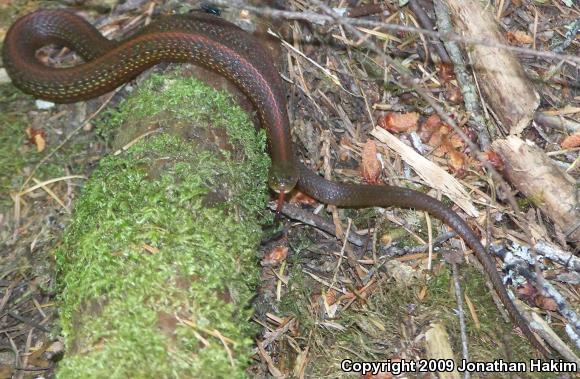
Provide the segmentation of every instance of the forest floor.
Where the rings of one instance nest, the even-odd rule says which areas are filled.
[[[497,307],[480,266],[464,251],[464,246],[440,223],[412,210],[368,208],[363,210],[326,208],[298,192],[283,211],[284,218],[264,231],[264,242],[258,255],[262,270],[254,320],[262,329],[248,374],[252,377],[361,377],[341,370],[341,360],[396,362],[429,358],[428,339],[441,325],[456,360],[466,345],[472,361],[528,361],[537,354]],[[273,51],[273,60],[287,82],[289,113],[297,149],[309,165],[337,181],[392,184],[417,189],[439,198],[452,207],[497,250],[523,256],[539,241],[546,241],[578,258],[577,246],[546,213],[536,198],[528,198],[512,186],[508,195],[496,178],[489,175],[468,145],[480,135],[471,128],[461,92],[450,66],[441,63],[430,39],[416,33],[359,27],[365,39],[356,38],[342,26],[289,19],[268,19],[274,2],[262,1],[260,15],[233,7],[224,9],[223,17],[257,33]],[[102,157],[111,151],[105,134],[96,127],[105,110],[118,104],[123,92],[76,104],[58,105],[37,101],[17,90],[0,65],[0,378],[50,378],[66,349],[59,330],[54,251],[71,216],[79,189]],[[540,96],[538,113],[567,119],[567,128],[534,121],[520,135],[533,142],[576,184],[579,176],[580,126],[580,72],[578,63],[517,53],[528,79]],[[580,56],[580,7],[572,2],[558,0],[546,2],[509,1],[498,17],[501,31],[510,45]],[[72,6],[110,38],[118,38],[137,29],[159,14],[182,13],[201,7],[198,1],[109,0],[63,1],[0,0],[0,41],[16,18],[39,8]],[[574,355],[580,352],[564,329],[573,323],[570,315],[580,313],[580,272],[546,257],[541,264],[542,275],[562,297],[562,305],[536,289],[535,284],[510,271],[508,286],[526,310],[545,320]],[[393,133],[400,140],[455,177],[469,195],[469,203],[459,206],[417,173],[406,157],[369,135],[376,124]],[[434,15],[428,6],[421,12],[383,2],[383,6],[346,7],[352,2],[324,1],[332,7],[362,13],[361,18],[407,26],[424,26],[420,18]],[[459,137],[423,98],[396,83],[401,75],[363,42],[369,41],[391,56],[456,120],[471,141]],[[478,94],[492,141],[510,133]],[[67,50],[51,49],[39,53],[39,58],[50,63],[75,60]],[[286,10],[324,13],[310,1],[285,1]],[[520,378],[570,377],[565,373],[529,373],[520,373]],[[401,375],[386,373],[364,378],[435,377],[433,373]],[[265,34],[270,26],[286,43]],[[457,300],[455,287],[460,285],[463,299]],[[498,259],[498,271],[504,270],[503,262]],[[467,320],[462,328],[458,314]],[[476,80],[486,80],[469,71]],[[316,227],[305,225],[311,218]]]

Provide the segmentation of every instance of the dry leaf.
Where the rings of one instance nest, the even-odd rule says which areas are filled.
[[[515,31],[513,32],[508,32],[507,35],[507,39],[510,44],[532,44],[533,42],[533,37],[522,31]]]
[[[388,246],[393,243],[393,238],[391,234],[387,233],[380,235],[379,241],[381,246]]]
[[[338,296],[336,295],[338,295],[336,291],[332,289],[329,289],[326,293],[325,298],[326,304],[331,305],[335,304],[336,301]]]
[[[453,65],[446,63],[441,63],[438,65],[439,77],[443,83],[446,83],[454,79],[455,79],[455,75],[453,67]]]
[[[421,301],[422,301],[427,297],[428,293],[428,288],[425,286],[423,286],[420,291],[418,295],[418,299]]]
[[[463,97],[460,89],[456,86],[450,83],[445,83],[443,87],[444,87],[444,96],[447,101],[452,104],[458,104],[462,102],[463,101]]]
[[[39,348],[33,352],[29,355],[28,360],[29,365],[35,366],[41,368],[48,368],[52,366],[52,363],[48,360],[46,358],[45,354],[50,346],[50,342],[46,342]]]
[[[385,115],[379,118],[378,123],[379,126],[391,132],[396,133],[407,132],[416,130],[419,118],[419,114],[415,112],[403,113],[390,112]]]
[[[477,330],[481,329],[481,323],[478,316],[476,308],[470,299],[468,295],[464,291],[464,298],[470,313],[472,317],[472,319]]]
[[[446,155],[449,157],[448,165],[452,171],[458,176],[463,176],[466,171],[468,161],[468,157],[462,152],[465,150],[465,143],[461,137],[452,133],[451,127],[441,121],[439,115],[433,114],[426,120],[422,124],[419,130],[420,139],[435,149],[431,152],[435,156],[442,157]]]
[[[316,204],[316,200],[304,193],[297,190],[296,190],[292,192],[290,198],[289,196],[288,202],[294,204],[300,204],[311,205]]]
[[[442,123],[440,118],[437,114],[433,114],[427,118],[421,125],[418,131],[419,136],[424,143],[426,143],[430,140],[432,136],[439,128]]]
[[[354,146],[351,139],[345,136],[344,136],[340,138],[340,144],[341,146],[350,147],[350,148],[354,147]]]
[[[142,246],[144,250],[145,250],[151,254],[158,254],[160,250],[159,249],[155,247],[144,243]]]
[[[366,291],[361,294],[355,295],[353,292],[347,291],[346,293],[342,294],[338,300],[339,301],[349,301],[354,299],[358,297],[357,296],[360,298],[366,298]]]
[[[466,169],[466,159],[465,154],[455,150],[450,150],[448,153],[449,158],[448,165],[452,172],[461,177],[465,175]]]
[[[530,301],[532,299],[536,296],[538,292],[537,291],[535,287],[526,282],[524,285],[517,287],[516,292],[518,296],[518,298]]]
[[[562,141],[560,145],[562,149],[569,149],[574,148],[580,146],[580,133],[578,133],[567,137]]]
[[[534,300],[535,304],[542,309],[552,311],[556,311],[557,309],[557,305],[555,301],[551,298],[546,297],[541,295],[538,295]]]
[[[335,295],[334,290],[330,290],[326,295],[322,295],[323,304],[324,310],[327,316],[331,318],[334,318],[338,309],[338,304],[335,300]]]
[[[465,150],[465,141],[458,135],[454,134],[450,134],[448,140],[451,148],[457,150]],[[448,132],[450,133],[451,131],[449,128]]]
[[[35,144],[37,148],[37,152],[43,152],[46,146],[46,142],[42,134],[36,134],[34,137],[34,144]]]
[[[540,294],[536,287],[532,285],[527,281],[524,285],[520,286],[516,289],[517,294],[519,298],[524,300],[529,303],[534,304],[539,307],[546,310],[553,311],[557,311],[557,305],[553,299],[544,296]]]
[[[350,157],[350,149],[354,148],[353,147],[353,144],[351,139],[347,137],[343,136],[340,140],[339,147],[337,154],[338,153],[339,160],[344,161],[342,162],[346,161],[351,158]]]
[[[361,173],[363,178],[366,182],[370,184],[374,184],[378,183],[378,179],[381,173],[381,166],[380,162],[377,158],[377,149],[376,144],[373,140],[369,140],[363,145],[362,154]]]
[[[45,134],[44,130],[32,128],[33,127],[29,127],[25,129],[25,132],[27,136],[28,141],[30,144],[34,144],[36,147],[38,152],[41,152],[45,149],[46,145]]]
[[[442,157],[448,152],[451,147],[452,151],[452,146],[448,142],[448,133],[449,131],[445,124],[442,124],[437,131],[432,134],[430,138],[427,142],[428,145],[436,148],[432,152],[432,154],[438,157]]]
[[[265,254],[265,255],[261,262],[262,266],[270,266],[277,265],[281,262],[286,259],[288,252],[288,247],[284,246],[276,246]]]
[[[500,155],[496,152],[491,150],[488,150],[483,153],[488,162],[497,170],[501,172],[505,169],[505,164],[503,160]]]

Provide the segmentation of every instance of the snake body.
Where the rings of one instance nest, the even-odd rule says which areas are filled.
[[[278,192],[287,192],[296,186],[302,191],[324,203],[347,207],[369,207],[373,206],[411,208],[428,212],[452,228],[476,254],[510,316],[534,346],[546,356],[547,351],[534,335],[508,295],[493,261],[466,222],[453,211],[434,198],[417,191],[396,186],[345,184],[325,180],[296,159],[291,139],[289,122],[286,112],[286,97],[283,83],[269,55],[256,39],[236,26],[216,16],[200,13],[184,16],[170,16],[157,20],[134,35],[120,42],[113,42],[102,36],[98,30],[80,16],[65,10],[40,10],[18,19],[7,32],[2,53],[4,65],[15,86],[27,93],[53,102],[66,103],[89,99],[108,92],[133,78],[146,69],[160,62],[189,62],[205,67],[222,75],[232,81],[245,93],[255,106],[262,126],[267,131],[269,151],[272,159],[272,167],[269,174],[269,187]],[[74,67],[62,68],[47,67],[36,59],[37,50],[49,44],[65,46],[79,54],[85,62]]]

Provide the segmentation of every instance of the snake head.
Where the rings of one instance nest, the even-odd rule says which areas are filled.
[[[278,193],[283,193],[285,194],[291,192],[296,185],[298,181],[298,172],[297,168],[290,164],[273,164],[269,172],[268,185],[274,192]]]

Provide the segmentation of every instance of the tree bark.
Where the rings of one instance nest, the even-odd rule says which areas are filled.
[[[532,119],[539,104],[539,96],[527,78],[521,64],[511,52],[504,49],[479,45],[469,46],[471,61],[476,74],[479,86],[494,113],[510,134],[518,134],[522,132]],[[483,8],[484,3],[477,0],[445,0],[452,16],[461,34],[471,38],[478,38],[505,44],[506,41],[491,12]]]
[[[579,225],[580,215],[578,211],[578,188],[573,178],[554,164],[544,152],[533,143],[524,141],[516,136],[511,136],[507,138],[494,141],[492,148],[500,154],[505,164],[503,172],[507,179],[521,192],[527,197],[564,232],[568,240],[576,242],[580,241],[580,229]]]

